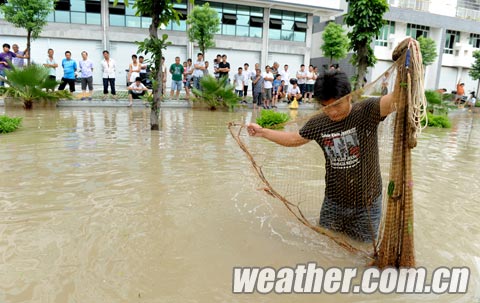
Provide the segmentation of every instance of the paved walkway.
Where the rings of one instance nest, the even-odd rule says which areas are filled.
[[[57,102],[57,107],[128,107],[129,102],[128,99],[121,99],[115,100],[111,99],[103,100],[96,99],[90,100],[83,100],[76,99],[72,100],[64,100]],[[193,101],[180,100],[179,101],[173,100],[165,100],[159,105],[163,108],[193,108]],[[146,107],[143,100],[133,100],[133,107]],[[299,110],[307,109],[310,110],[314,109],[314,104],[303,104],[299,106]],[[288,109],[288,103],[278,103],[278,109]],[[252,108],[253,107],[251,103],[245,104],[247,105],[240,104],[240,107]],[[4,106],[4,100],[0,98],[0,106]]]

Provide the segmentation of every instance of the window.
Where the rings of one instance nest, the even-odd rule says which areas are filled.
[[[283,23],[281,19],[270,19],[270,23],[269,28],[272,29],[276,29],[280,30],[282,27]]]
[[[390,34],[394,34],[395,32],[395,22],[393,21],[387,21],[387,22],[382,28],[380,32],[379,36],[376,37],[375,45],[380,46],[384,46],[384,47],[388,46],[388,39]]]
[[[171,21],[164,27],[162,27],[162,29],[174,31],[181,31],[185,32],[187,27],[186,23],[187,15],[187,0],[183,0],[179,3],[178,4],[175,0],[174,3],[174,7],[180,15],[179,18],[180,19],[178,24],[175,22]],[[142,22],[142,28],[148,28],[151,22],[151,17],[141,16]]]
[[[100,0],[59,0],[55,2],[55,10],[47,16],[47,21],[50,22],[74,23],[81,24],[88,24],[101,25],[100,9],[101,10]]]
[[[55,2],[55,11],[70,11],[70,1],[68,0],[60,0]]]
[[[220,24],[220,28],[217,34],[238,36],[247,37],[261,38],[262,36],[264,20],[263,19],[263,13],[264,9],[260,7],[252,7],[244,5],[239,5],[227,3],[222,3],[198,0],[196,0],[194,5],[202,5],[207,2],[210,2],[210,7],[214,9],[218,12],[221,23]]]
[[[417,39],[421,36],[427,38],[430,30],[431,29],[427,26],[425,26],[407,23],[407,36],[410,36],[416,39]]]
[[[473,46],[475,48],[480,48],[480,34],[475,34],[471,33],[470,35],[469,44]]]
[[[140,28],[149,28],[151,21],[151,17],[143,15],[139,16],[136,15],[136,9],[134,9],[132,5],[126,7],[123,0],[119,0],[116,6],[113,6],[113,1],[109,3],[109,20],[111,26],[122,26]],[[174,2],[174,7],[180,15],[179,18],[180,19],[178,24],[175,22],[170,22],[160,28],[164,30],[182,31],[186,31],[187,7],[187,0],[182,0],[180,3]],[[96,9],[93,6],[92,9]]]
[[[448,30],[446,30],[446,35],[444,51],[442,51],[446,54],[453,54],[454,51],[454,47],[455,43],[460,41],[460,32],[456,31]]]
[[[115,5],[114,6],[114,2],[109,2],[109,14],[112,15],[125,15],[125,4],[120,1],[117,1],[119,2]]]
[[[101,6],[100,1],[87,0],[85,4],[85,9],[87,13],[96,13],[100,14],[101,12]]]
[[[269,38],[273,40],[282,40],[304,42],[306,37],[306,33],[308,28],[307,23],[307,13],[298,13],[289,11],[285,11],[272,9],[270,14],[269,33]]]
[[[227,24],[234,25],[237,23],[237,16],[233,14],[230,14],[224,13],[221,21],[223,24]]]

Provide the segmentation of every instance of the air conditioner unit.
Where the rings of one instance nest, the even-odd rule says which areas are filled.
[[[459,42],[456,42],[454,45],[454,50],[461,50],[464,46],[464,44]]]

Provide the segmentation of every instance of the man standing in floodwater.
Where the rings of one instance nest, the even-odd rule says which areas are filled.
[[[354,239],[366,242],[373,241],[377,236],[381,216],[382,200],[382,192],[377,133],[378,124],[393,110],[393,99],[392,94],[368,99],[364,101],[352,104],[350,95],[351,87],[347,74],[337,70],[331,70],[318,77],[315,83],[315,97],[320,103],[323,109],[322,113],[313,117],[297,132],[284,132],[263,128],[253,123],[248,125],[248,131],[251,136],[261,137],[283,146],[292,147],[300,146],[314,140],[319,144],[323,151],[326,160],[325,195],[320,214],[320,225],[324,228],[343,233]]]

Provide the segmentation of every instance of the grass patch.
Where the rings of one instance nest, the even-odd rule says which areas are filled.
[[[288,114],[284,113],[281,113],[270,110],[262,110],[259,117],[256,119],[256,123],[262,127],[272,129],[281,129],[283,128],[283,124],[287,122],[290,118]]]
[[[20,127],[22,121],[22,117],[14,117],[12,118],[4,115],[0,115],[0,133],[9,133],[14,131],[18,128]]]
[[[428,125],[428,127],[447,128],[451,128],[451,122],[446,115],[434,115],[430,113],[427,113]],[[422,122],[422,126],[426,125],[425,124],[425,119],[423,119]]]

